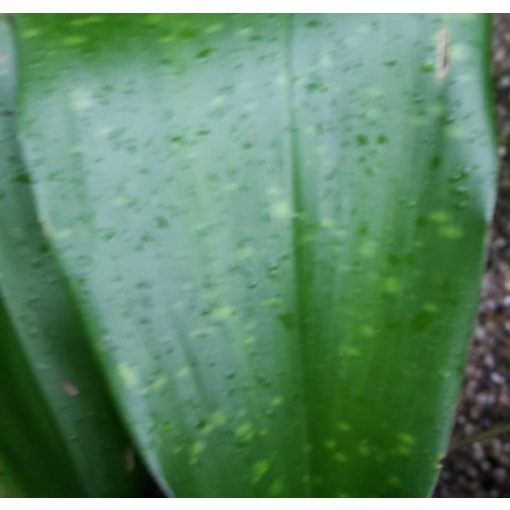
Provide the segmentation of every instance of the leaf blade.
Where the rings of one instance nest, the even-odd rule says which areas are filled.
[[[54,246],[101,344],[96,346],[108,367],[110,382],[153,471],[180,495],[423,495],[429,490],[446,436],[481,268],[483,231],[492,206],[495,170],[486,105],[486,68],[487,22],[482,17],[414,16],[154,16],[70,17],[20,18],[22,135],[39,204]],[[416,388],[430,388],[415,400]]]
[[[51,254],[35,209],[28,175],[24,169],[16,139],[14,93],[15,89],[14,50],[7,18],[1,17],[0,22],[0,53],[2,57],[0,71],[0,269],[0,321],[2,333],[0,438],[2,455],[6,454],[5,471],[8,480],[10,476],[20,480],[23,495],[43,497],[128,495],[139,493],[140,471],[125,472],[124,453],[130,443],[120,425],[92,357],[82,322],[57,263]],[[6,494],[13,493],[8,484]]]

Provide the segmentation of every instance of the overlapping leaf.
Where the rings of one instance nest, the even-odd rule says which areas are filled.
[[[43,223],[94,336],[94,347],[139,447],[158,480],[181,496],[356,496],[425,495],[432,485],[446,440],[476,300],[483,255],[484,232],[492,207],[495,169],[487,96],[488,21],[484,16],[173,15],[172,16],[17,16],[20,51],[20,134]]]
[[[101,375],[94,361],[81,319],[57,264],[51,255],[44,234],[44,224],[38,220],[30,187],[30,179],[21,162],[15,133],[14,76],[14,52],[6,18],[0,18],[0,313],[0,491],[1,495],[48,496],[121,496],[139,494],[140,470],[134,470],[134,453],[114,411]]]

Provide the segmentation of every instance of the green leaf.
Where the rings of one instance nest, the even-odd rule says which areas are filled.
[[[31,194],[30,179],[21,162],[15,133],[14,76],[14,50],[6,17],[0,19],[0,299],[0,426],[0,495],[20,495],[44,497],[83,496],[123,496],[139,494],[140,469],[133,469],[130,443],[115,413],[101,374],[96,365],[78,311],[45,239],[43,222],[39,222]]]
[[[488,97],[488,18],[483,16],[387,15],[271,15],[23,16],[17,17],[20,52],[20,133],[42,220],[94,336],[94,346],[139,448],[158,480],[178,496],[423,496],[430,490],[446,443],[474,312],[483,258],[483,238],[493,205],[495,165]]]

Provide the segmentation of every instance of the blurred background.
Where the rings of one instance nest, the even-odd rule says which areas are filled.
[[[510,497],[510,14],[498,14],[493,17],[492,69],[500,167],[498,198],[492,229],[486,271],[484,275],[477,321],[463,383],[462,396],[459,403],[448,455],[444,459],[442,472],[434,493],[435,497]]]

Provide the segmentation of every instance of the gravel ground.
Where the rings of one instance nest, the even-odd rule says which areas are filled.
[[[444,460],[442,472],[434,493],[434,497],[510,497],[510,14],[498,14],[494,18],[492,65],[499,143],[500,169],[500,180],[497,205],[493,226],[486,272],[484,276],[477,323],[464,378],[462,396],[459,403],[449,453]]]

